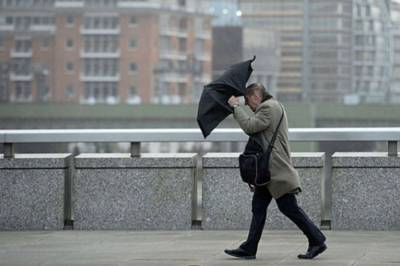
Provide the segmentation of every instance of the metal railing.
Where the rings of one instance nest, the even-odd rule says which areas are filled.
[[[199,129],[48,129],[26,130],[0,130],[0,141],[4,146],[4,158],[12,158],[14,155],[14,144],[19,143],[64,143],[87,142],[95,143],[98,142],[127,142],[131,143],[131,153],[132,157],[140,155],[140,142],[228,142],[247,141],[248,136],[240,129],[217,129],[206,139],[204,139]],[[289,129],[289,140],[297,142],[322,142],[327,141],[331,142],[340,141],[376,141],[388,143],[388,152],[389,156],[397,156],[397,144],[400,139],[400,127],[394,128],[295,128]]]

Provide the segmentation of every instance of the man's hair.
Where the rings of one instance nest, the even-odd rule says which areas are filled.
[[[273,98],[273,96],[267,92],[264,86],[260,83],[253,83],[246,87],[246,96],[248,96],[252,95],[256,93],[262,98],[262,101],[268,100],[272,98]]]

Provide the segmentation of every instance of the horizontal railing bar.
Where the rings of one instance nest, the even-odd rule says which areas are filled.
[[[0,143],[30,143],[53,142],[193,142],[216,141],[246,141],[248,137],[238,128],[229,128],[217,129],[206,139],[204,139],[199,129],[191,129],[49,129],[27,130],[0,130]],[[302,141],[306,142],[315,141],[400,141],[400,128],[293,128],[289,130],[289,141]]]

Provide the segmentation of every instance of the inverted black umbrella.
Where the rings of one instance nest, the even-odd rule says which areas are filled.
[[[245,92],[246,84],[253,70],[251,64],[256,58],[254,55],[253,59],[238,63],[231,66],[218,78],[205,86],[200,99],[198,110],[197,121],[205,139],[217,125],[233,112],[233,108],[228,105],[227,101],[232,95],[237,96],[244,96]]]

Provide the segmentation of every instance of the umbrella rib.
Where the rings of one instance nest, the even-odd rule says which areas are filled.
[[[215,101],[219,103],[220,105],[221,106],[225,109],[231,113],[234,111],[232,109],[227,107],[225,104],[225,103],[222,102],[207,91],[205,92],[209,94],[208,95],[212,97]]]

